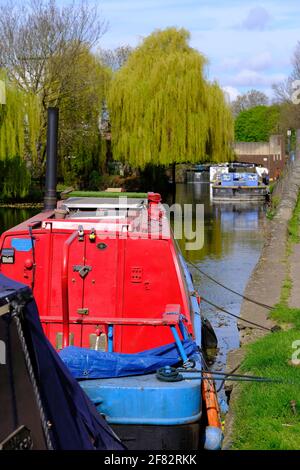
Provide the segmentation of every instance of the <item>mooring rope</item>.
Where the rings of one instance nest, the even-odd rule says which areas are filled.
[[[191,373],[200,374],[200,376],[194,377],[189,377],[189,380],[195,380],[200,378],[205,379],[205,374],[210,373],[213,380],[222,382],[221,387],[222,388],[224,382],[227,381],[255,382],[269,383],[286,384],[292,385],[299,386],[300,384],[295,382],[278,378],[266,377],[253,375],[239,374],[235,374],[234,371],[238,369],[239,365],[232,371],[227,373],[225,372],[218,372],[208,369],[191,369],[177,368],[178,372]]]
[[[241,318],[241,317],[230,312],[205,298],[206,297],[201,296],[201,300],[206,303],[223,312],[224,313],[229,315],[241,321],[245,322],[254,326],[260,329],[261,329],[272,332],[272,333],[279,330],[279,327],[277,326],[270,328],[264,326],[246,319]]]
[[[236,291],[223,284],[202,270],[196,265],[192,262],[188,260],[188,264],[190,264],[193,268],[197,270],[203,275],[221,287],[238,296],[249,302],[250,302],[259,306],[266,309],[271,310],[274,308],[271,306],[255,300]]]
[[[21,322],[19,317],[24,307],[25,306],[20,305],[15,302],[11,302],[12,310],[12,317],[16,325],[18,334],[21,344],[26,364],[32,385],[35,397],[39,411],[41,422],[45,437],[47,445],[47,450],[53,450],[53,447],[49,432],[49,424],[45,415],[40,395],[31,361],[25,338],[23,332]]]

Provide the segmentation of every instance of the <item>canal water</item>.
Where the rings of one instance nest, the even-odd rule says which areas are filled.
[[[35,209],[27,208],[23,209],[13,208],[8,208],[0,207],[0,234],[9,228],[13,227],[40,212],[40,209]]]
[[[210,185],[204,172],[202,178],[198,183],[178,184],[176,190],[176,202],[182,205],[191,204],[194,209],[196,204],[202,204],[204,211],[204,222],[203,226],[204,244],[202,248],[191,251],[186,251],[186,240],[177,240],[187,261],[191,261],[207,274],[221,283],[242,294],[250,276],[258,260],[263,245],[266,221],[265,214],[265,207],[261,204],[235,203],[213,204],[210,195]],[[210,320],[217,334],[219,347],[212,366],[216,370],[224,370],[227,352],[239,346],[239,337],[235,319],[202,301],[202,312]],[[196,288],[202,296],[234,314],[239,316],[242,299],[216,284],[191,267],[191,271]],[[0,208],[0,233],[9,228],[36,214],[39,209],[20,209]],[[222,391],[222,399],[225,408],[225,397]]]

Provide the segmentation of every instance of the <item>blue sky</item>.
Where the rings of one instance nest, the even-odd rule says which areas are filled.
[[[100,13],[109,23],[109,28],[101,41],[101,48],[112,48],[126,44],[136,46],[144,37],[156,29],[171,26],[183,27],[191,31],[191,45],[206,55],[209,61],[208,70],[209,78],[218,80],[222,87],[228,90],[233,98],[238,94],[253,88],[263,91],[272,97],[272,84],[280,81],[287,77],[291,71],[291,58],[296,45],[300,37],[300,0],[294,0],[154,0],[85,0],[91,3],[97,3]],[[70,0],[56,0],[60,4],[67,4]],[[0,0],[1,5],[8,0]]]
[[[101,42],[102,47],[112,48],[124,44],[137,45],[142,38],[156,29],[171,26],[183,27],[191,31],[191,45],[206,55],[209,61],[208,71],[210,79],[217,79],[221,85],[227,89],[233,97],[252,88],[256,88],[272,96],[272,85],[288,76],[291,70],[291,56],[300,37],[300,0],[267,0],[263,1],[219,0],[104,0],[98,2],[100,10],[109,23],[109,28]]]

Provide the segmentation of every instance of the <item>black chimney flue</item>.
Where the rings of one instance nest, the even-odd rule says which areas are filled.
[[[48,118],[47,141],[47,149],[46,172],[45,197],[44,198],[44,211],[56,209],[57,199],[56,191],[57,177],[57,158],[58,136],[58,124],[59,112],[58,108],[48,108]]]

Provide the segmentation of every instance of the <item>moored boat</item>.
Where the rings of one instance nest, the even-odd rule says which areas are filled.
[[[268,193],[268,186],[260,182],[257,173],[252,173],[231,172],[220,175],[220,183],[212,185],[212,195],[213,201],[217,202],[230,201],[230,202],[237,201],[247,201],[251,202],[265,201]]]
[[[213,416],[213,424],[206,412],[205,401],[209,399],[216,404],[216,394],[212,378],[203,378],[202,321],[197,293],[187,266],[173,238],[167,215],[159,194],[149,193],[147,197],[137,198],[118,197],[98,198],[72,197],[55,205],[54,175],[50,173],[51,190],[46,195],[47,207],[43,212],[2,234],[0,241],[0,272],[6,276],[29,286],[32,290],[38,307],[40,320],[46,335],[74,376],[105,419],[129,449],[180,450],[198,449],[201,445],[202,427],[210,423],[206,448],[220,448],[222,439],[219,412]],[[56,166],[52,162],[50,166],[53,172]],[[209,380],[210,387],[202,387]]]
[[[202,407],[201,388],[203,363],[201,353],[201,318],[198,300],[189,271],[175,244],[164,209],[157,194],[150,193],[147,200],[141,199],[111,198],[105,199],[71,198],[58,204],[58,210],[44,212],[4,233],[1,238],[1,273],[33,288],[44,331],[71,371],[107,421],[116,431],[126,445],[141,449],[157,449],[198,448],[200,442]],[[180,365],[180,372],[173,367]]]

